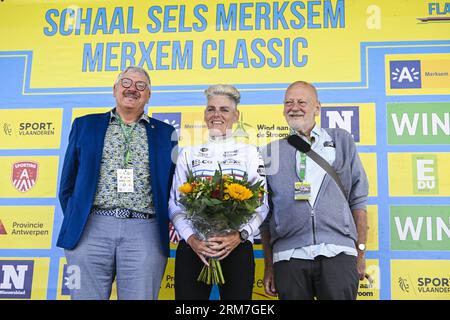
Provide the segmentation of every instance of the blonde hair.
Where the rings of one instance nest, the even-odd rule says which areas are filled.
[[[228,97],[235,102],[236,106],[236,108],[240,101],[240,94],[239,92],[234,86],[225,84],[216,84],[218,85],[213,85],[207,88],[204,92],[208,100],[212,97],[217,96],[219,95]]]

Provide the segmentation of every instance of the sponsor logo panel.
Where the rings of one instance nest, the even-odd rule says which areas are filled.
[[[20,157],[2,156],[0,159],[0,197],[19,198],[32,197],[39,198],[52,198],[56,196],[56,190],[59,156],[38,156]]]
[[[50,249],[51,246],[55,207],[51,206],[0,206],[0,249]],[[1,232],[1,225],[3,225],[3,232]]]
[[[418,95],[433,94],[447,94],[450,86],[450,54],[442,53],[431,54],[405,54],[385,55],[386,85],[386,91],[387,95],[409,95],[414,94]]]
[[[351,133],[353,137],[355,142],[360,142],[360,129],[359,108],[356,106],[347,106],[325,107],[325,106],[321,108],[321,126],[324,128],[342,128]]]
[[[425,25],[429,23],[438,23],[450,21],[450,3],[446,1],[441,0],[440,3],[436,1],[430,2],[424,2],[423,11],[423,15],[416,19],[420,21]]]
[[[22,192],[26,192],[32,188],[36,182],[38,173],[38,168],[39,164],[35,162],[27,161],[21,161],[13,164],[12,169],[12,182],[14,186],[18,191]]]
[[[58,149],[60,146],[60,142],[62,126],[62,109],[0,109],[0,149]]]
[[[389,192],[390,196],[450,196],[450,180],[446,178],[450,175],[450,167],[446,164],[450,163],[450,153],[438,152],[436,153],[388,153],[389,185]]]
[[[448,144],[450,140],[450,103],[387,103],[388,143],[392,145],[419,145]]]
[[[320,117],[316,118],[318,124],[325,128],[342,128],[352,134],[355,141],[358,145],[376,145],[376,128],[375,103],[349,103],[347,104],[330,104],[322,105]]]
[[[450,270],[450,261],[446,260],[391,260],[391,296],[393,300],[450,300],[450,276],[448,271]]]
[[[437,156],[432,154],[420,154],[418,155],[412,155],[412,164],[411,164],[413,171],[413,190],[414,194],[428,194],[433,195],[439,193],[438,169]]]
[[[30,299],[31,297],[33,277],[34,265],[34,261],[30,260],[26,261],[14,260],[4,261],[6,260],[0,260],[0,277],[1,281],[0,286],[0,299]]]
[[[450,251],[450,206],[428,205],[430,206],[390,206],[391,250],[417,250],[419,251],[434,250]]]
[[[70,289],[77,289],[81,287],[81,280],[82,274],[79,267],[75,265],[68,265],[65,257],[61,257],[59,263],[59,267],[58,280],[56,300],[70,300]],[[110,300],[117,300],[117,290],[116,281],[114,281],[112,285]]]
[[[359,282],[359,284],[357,296],[357,300],[380,300],[380,271],[379,264],[378,260],[372,259],[366,259],[366,275],[365,279]]]
[[[0,258],[0,299],[22,299],[45,300],[47,296],[47,290],[49,267],[49,258]]]

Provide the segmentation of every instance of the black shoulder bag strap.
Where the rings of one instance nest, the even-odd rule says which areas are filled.
[[[333,167],[322,157],[314,151],[312,150],[310,145],[299,136],[297,135],[292,135],[287,138],[288,143],[299,151],[306,154],[308,156],[327,172],[331,176],[338,186],[346,199],[347,199],[346,193],[341,181]]]

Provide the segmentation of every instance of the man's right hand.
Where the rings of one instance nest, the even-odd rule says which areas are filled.
[[[275,285],[273,270],[273,268],[272,266],[268,267],[266,265],[264,273],[264,285],[265,291],[268,295],[273,296],[277,296],[277,293]]]
[[[209,264],[207,260],[206,261],[206,257],[213,257],[217,255],[218,253],[217,251],[212,249],[209,247],[210,243],[201,240],[196,236],[198,235],[193,234],[186,241],[188,244],[194,251],[199,257],[203,263],[207,266],[209,266]]]

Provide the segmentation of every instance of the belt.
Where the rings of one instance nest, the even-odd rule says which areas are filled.
[[[155,215],[154,214],[146,213],[139,212],[128,209],[117,208],[109,209],[103,209],[93,208],[91,212],[93,214],[101,215],[106,216],[113,216],[117,218],[121,218],[124,219],[128,218],[147,219],[151,219],[155,217]]]

